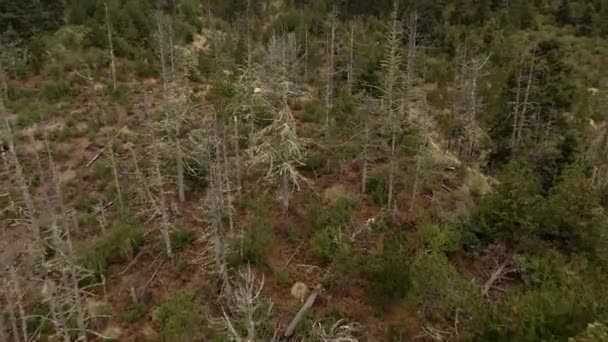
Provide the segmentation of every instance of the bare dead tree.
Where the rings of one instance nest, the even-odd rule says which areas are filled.
[[[483,55],[478,55],[461,62],[460,72],[464,73],[457,78],[459,81],[454,108],[454,112],[461,127],[456,143],[453,144],[456,151],[462,158],[471,159],[480,152],[483,143],[488,140],[487,134],[479,125],[478,118],[484,107],[484,102],[479,89],[480,80],[486,75],[482,71],[489,61],[491,53]]]
[[[190,138],[198,150],[198,155],[209,167],[207,178],[208,185],[206,195],[200,209],[204,214],[204,221],[208,229],[204,229],[201,235],[201,240],[208,242],[212,248],[204,250],[198,260],[205,271],[211,270],[220,280],[222,292],[231,294],[231,285],[229,281],[228,266],[229,244],[229,228],[226,224],[226,218],[234,209],[228,206],[225,196],[227,192],[223,152],[223,141],[220,130],[221,126],[220,119],[215,115],[210,121],[210,118],[202,117],[204,124],[201,128],[190,132]]]
[[[30,191],[29,184],[15,148],[15,143],[14,136],[12,132],[12,128],[2,100],[0,97],[0,114],[3,127],[3,134],[6,138],[8,146],[8,154],[14,168],[18,186],[24,201],[26,217],[27,217],[32,236],[37,243],[36,249],[43,246],[39,220],[33,196]]]
[[[402,63],[401,45],[402,33],[402,25],[398,18],[398,14],[397,1],[391,17],[391,25],[387,34],[387,40],[385,48],[385,56],[382,63],[383,71],[383,100],[385,116],[384,127],[388,134],[390,139],[389,154],[389,168],[387,197],[387,207],[396,209],[394,201],[395,183],[397,168],[398,148],[397,139],[402,130],[402,101],[399,100],[401,78],[400,71]]]
[[[7,333],[7,329],[5,320],[6,308],[5,310],[4,308],[0,310],[0,340],[4,341],[8,341]]]
[[[360,340],[354,336],[361,327],[356,323],[349,323],[341,318],[328,328],[324,322],[318,321],[313,324],[312,330],[312,334],[315,340],[322,342],[357,342]]]
[[[117,91],[116,67],[113,38],[112,33],[112,29],[109,12],[108,4],[107,0],[105,2],[104,0],[105,20],[106,28],[109,47],[110,61],[110,70],[112,83],[113,91]]]
[[[251,164],[268,166],[265,179],[278,186],[279,193],[284,213],[289,209],[291,195],[294,190],[299,190],[301,181],[308,181],[299,173],[298,166],[302,165],[302,149],[305,141],[297,135],[296,123],[288,104],[289,90],[289,77],[292,73],[293,64],[288,57],[287,51],[289,46],[288,39],[283,36],[280,41],[274,35],[268,48],[265,73],[268,81],[276,91],[265,95],[265,107],[273,113],[273,118],[269,125],[256,132],[252,139],[249,151],[251,155]]]
[[[354,32],[355,30],[355,22],[351,20],[350,26],[349,53],[349,57],[347,67],[347,90],[349,95],[352,95],[354,79],[355,66],[354,68],[355,60],[354,56],[355,48]]]
[[[326,117],[325,120],[325,130],[326,138],[329,138],[330,124],[330,114],[333,107],[334,80],[335,68],[334,62],[335,54],[336,35],[337,13],[335,5],[333,10],[330,14],[328,19],[330,27],[330,32],[327,41],[326,75],[325,104]]]
[[[513,154],[515,154],[522,142],[524,130],[531,120],[530,114],[531,100],[534,85],[535,63],[535,52],[531,51],[530,55],[526,54],[522,54],[520,64],[516,78],[515,101],[513,104],[513,109],[511,114],[513,117],[511,140],[511,150]],[[524,81],[524,70],[526,67],[526,57],[529,57],[527,68],[528,69],[526,78]]]
[[[101,231],[105,231],[107,226],[106,211],[106,205],[102,199],[99,199],[98,203],[93,207],[94,211],[98,214],[97,219],[100,225]]]
[[[160,215],[160,210],[158,202],[153,194],[152,190],[146,177],[139,166],[139,160],[134,148],[130,147],[129,150],[131,157],[132,162],[134,166],[134,170],[138,185],[137,188],[140,194],[139,197],[143,199],[145,209],[146,208],[151,208],[151,213],[149,214],[150,220]]]
[[[157,15],[157,29],[158,49],[161,66],[161,77],[163,93],[163,110],[165,114],[165,118],[173,129],[173,143],[175,147],[175,153],[178,194],[179,201],[184,203],[185,199],[184,168],[184,155],[180,140],[182,121],[180,114],[188,109],[174,107],[183,107],[184,99],[184,87],[176,84],[175,57],[175,50],[172,25],[171,21],[165,17],[159,9]]]
[[[113,139],[108,139],[108,145],[104,148],[107,154],[111,164],[115,187],[120,210],[124,212],[125,208],[120,180],[118,165],[114,151],[114,146]]]
[[[166,196],[164,188],[164,179],[161,167],[159,152],[160,147],[155,133],[153,131],[152,136],[153,141],[152,152],[152,159],[155,181],[158,191],[158,207],[160,211],[160,230],[165,246],[165,250],[169,258],[173,258],[173,251],[170,237],[171,225],[167,208]]]
[[[262,296],[262,291],[264,287],[264,278],[257,280],[250,267],[246,267],[248,269],[238,272],[236,279],[232,282],[233,292],[226,300],[227,302],[222,311],[222,318],[214,320],[216,325],[225,330],[228,336],[232,339],[239,342],[251,342],[265,337],[259,335],[259,326],[269,321],[273,307],[272,301]],[[274,335],[271,340],[275,339]]]
[[[7,101],[8,99],[8,78],[7,71],[4,65],[3,57],[4,56],[0,55],[0,98],[1,96],[3,101]]]
[[[416,159],[417,158],[414,178],[414,182],[412,188],[412,193],[410,201],[410,205],[409,209],[410,213],[414,212],[415,207],[416,203],[416,199],[418,191],[421,175],[423,159],[424,159],[426,150],[426,142],[425,145],[418,148]]]
[[[367,186],[369,156],[370,143],[371,133],[370,125],[371,125],[370,119],[371,111],[371,107],[370,103],[371,99],[368,97],[366,100],[366,107],[364,111],[364,126],[363,133],[364,140],[362,146],[362,152],[361,157],[362,161],[361,182],[361,192],[366,194]]]

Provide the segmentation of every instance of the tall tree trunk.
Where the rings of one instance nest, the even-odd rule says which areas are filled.
[[[29,338],[27,330],[27,317],[25,313],[25,309],[22,301],[25,296],[23,295],[17,273],[14,267],[10,265],[10,270],[9,270],[14,294],[15,296],[17,309],[21,322],[21,333],[23,337],[24,341],[29,341]]]
[[[350,29],[350,33],[349,56],[349,60],[347,70],[347,90],[349,95],[353,95],[352,94],[354,79],[354,21],[351,21]]]
[[[57,289],[55,283],[47,279],[47,291],[50,291],[47,295],[47,301],[48,301],[55,328],[56,333],[61,336],[64,342],[71,342],[71,338],[70,338],[67,324],[63,309],[57,302],[56,293]]]
[[[108,154],[111,164],[114,181],[114,183],[116,190],[118,202],[119,202],[119,206],[121,213],[124,213],[125,208],[123,198],[119,177],[118,166],[115,156],[114,152],[114,148],[112,139],[110,139],[107,148]]]
[[[330,113],[333,107],[333,92],[334,88],[333,79],[335,68],[334,64],[335,44],[336,16],[335,8],[329,18],[331,25],[331,31],[330,38],[328,38],[327,49],[327,77],[326,84],[325,105],[326,115],[325,124],[325,128],[326,138],[329,138],[330,124]]]
[[[414,212],[419,183],[420,174],[422,161],[422,155],[425,148],[426,150],[426,142],[424,147],[419,148],[417,155],[417,160],[416,165],[415,176],[413,185],[409,211],[412,213]]]
[[[237,194],[240,198],[242,192],[241,165],[240,139],[239,121],[236,115],[233,119],[233,141],[235,157],[235,165]]]
[[[77,316],[76,317],[76,322],[78,327],[79,339],[80,341],[87,342],[87,332],[85,318],[85,310],[83,306],[83,302],[80,289],[78,271],[76,262],[77,262],[74,252],[69,228],[66,225],[65,232],[66,230],[67,259],[70,270],[71,282],[71,289]],[[73,218],[77,222],[75,214]]]
[[[117,91],[116,71],[116,67],[114,49],[112,33],[111,25],[110,21],[108,5],[107,1],[104,2],[105,15],[106,27],[109,46],[110,60],[110,70],[112,82],[113,91]]]
[[[362,155],[362,161],[361,184],[361,192],[366,194],[367,186],[369,156],[370,142],[371,136],[370,119],[371,103],[370,105],[371,98],[368,98],[365,112],[364,127],[364,139]]]
[[[27,216],[30,222],[29,223],[30,229],[34,239],[37,243],[37,248],[43,248],[43,244],[40,227],[34,200],[29,189],[28,182],[16,151],[14,138],[9,120],[5,110],[2,98],[0,98],[0,115],[2,118],[3,129],[8,145],[10,158],[12,161],[17,179],[18,186],[21,192],[25,206]]]
[[[5,319],[5,308],[1,308],[3,309],[0,309],[0,341],[8,341],[7,333],[7,329]]]
[[[519,126],[521,101],[520,99],[522,90],[521,86],[523,75],[523,56],[520,64],[516,81],[516,89],[515,102],[513,106],[513,121],[511,139],[511,151],[514,156],[518,148],[518,132]]]
[[[387,117],[385,123],[390,133],[389,158],[389,170],[387,196],[387,207],[396,210],[394,203],[395,174],[397,170],[397,137],[400,132],[402,123],[399,115],[403,108],[403,103],[396,109],[396,96],[399,90],[399,74],[401,66],[401,56],[400,52],[401,46],[401,24],[398,20],[397,11],[397,2],[395,2],[395,8],[392,15],[392,21],[391,28],[388,34],[388,39],[386,49],[384,83],[384,104]]]
[[[530,103],[531,90],[533,85],[534,79],[535,59],[534,52],[531,58],[528,74],[527,83],[521,110],[519,122],[517,132],[517,137],[516,137],[518,144],[520,143],[522,138],[524,125],[528,121],[527,117]]]
[[[166,200],[164,189],[164,184],[159,155],[159,146],[154,132],[153,134],[153,147],[152,158],[154,166],[154,171],[158,188],[158,203],[161,216],[161,232],[165,245],[165,249],[168,257],[173,259],[173,252],[171,244],[170,235],[171,223],[170,225],[169,216],[167,211]]]
[[[9,298],[8,293],[6,299],[7,303],[6,310],[7,310],[9,323],[11,327],[11,332],[13,339],[14,342],[20,342],[20,338],[19,337],[20,331],[18,327],[17,316],[15,311],[15,307],[13,301],[14,298]]]

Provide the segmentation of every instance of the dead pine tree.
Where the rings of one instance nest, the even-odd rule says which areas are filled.
[[[354,20],[350,22],[349,43],[349,52],[347,68],[347,90],[349,95],[352,95],[353,91],[354,78],[355,68],[355,41],[354,37],[355,33],[355,22]]]
[[[513,109],[511,114],[513,118],[511,139],[510,144],[512,154],[516,154],[522,142],[524,130],[531,120],[530,110],[531,106],[531,96],[533,92],[535,68],[535,52],[533,50],[528,54],[522,54],[517,73],[516,79],[515,100],[512,105]],[[526,66],[526,58],[529,59]]]
[[[150,149],[152,168],[151,172],[152,182],[156,190],[156,197],[152,194],[152,189],[146,185],[144,186],[146,199],[155,205],[153,217],[159,215],[160,217],[160,224],[159,229],[165,246],[165,250],[167,257],[172,258],[174,256],[170,238],[170,234],[172,227],[169,215],[165,190],[165,179],[162,168],[161,159],[161,152],[163,148],[160,141],[158,123],[152,122],[151,109],[151,100],[147,94],[144,94],[143,110],[145,119],[149,128],[151,143]],[[147,182],[144,176],[139,169],[136,155],[132,149],[132,157],[135,163],[137,175],[141,183]]]
[[[178,93],[181,87],[176,85],[176,73],[175,68],[176,60],[172,24],[170,19],[166,18],[159,7],[157,14],[157,36],[158,52],[160,61],[163,103],[163,110],[167,121],[173,129],[173,142],[175,150],[178,196],[180,202],[185,202],[184,165],[184,160],[183,151],[180,140],[181,130],[182,125],[179,108],[174,108],[180,104],[183,94]]]
[[[25,212],[32,237],[36,243],[34,249],[37,250],[43,248],[43,241],[40,229],[40,225],[37,211],[34,199],[29,187],[29,182],[23,168],[16,150],[14,136],[12,132],[12,128],[1,97],[0,97],[0,118],[2,126],[3,135],[7,140],[9,160],[14,170],[19,190],[21,193],[25,208]]]
[[[397,2],[395,2],[395,7],[391,16],[391,24],[387,34],[387,39],[385,47],[385,56],[382,62],[383,76],[383,111],[385,115],[384,122],[384,133],[388,134],[389,144],[389,167],[387,197],[387,207],[397,210],[394,202],[395,182],[398,165],[398,144],[397,140],[402,132],[402,101],[400,101],[401,87],[401,77],[402,55],[401,51],[402,27],[401,21],[398,18],[398,13]]]
[[[325,110],[326,111],[325,128],[326,139],[328,139],[330,134],[330,127],[331,123],[330,114],[333,107],[335,63],[336,34],[337,16],[337,11],[335,7],[328,17],[329,25],[330,24],[326,47],[327,51],[326,64]]]
[[[26,319],[26,317],[20,318],[20,313],[23,309],[19,309],[22,298],[20,286],[16,283],[12,273],[13,265],[9,267],[7,266],[4,271],[0,276],[1,285],[0,290],[1,298],[4,297],[3,309],[0,313],[2,313],[2,317],[0,319],[3,325],[5,317],[8,320],[9,330],[8,330],[13,342],[20,342],[22,336],[24,341],[28,341],[27,326],[22,326]],[[1,336],[6,331],[2,331]],[[5,341],[8,341],[5,335]]]
[[[125,208],[124,203],[121,185],[120,183],[119,168],[114,149],[114,139],[108,139],[108,144],[105,149],[106,152],[111,164],[113,177],[114,179],[114,183],[116,190],[117,199],[119,204],[119,209],[124,213]]]
[[[116,92],[117,88],[116,70],[116,66],[114,50],[114,45],[113,40],[112,29],[109,12],[108,4],[107,0],[104,3],[105,16],[105,20],[108,42],[109,46],[110,66],[110,71],[112,83],[113,91]]]
[[[410,118],[411,114],[410,112],[411,102],[415,100],[415,92],[413,88],[413,84],[415,76],[415,72],[417,67],[418,47],[418,41],[419,37],[418,28],[418,13],[415,11],[409,15],[407,23],[407,39],[408,43],[407,46],[406,67],[404,76],[402,81],[403,83],[402,93],[404,97],[403,99],[406,112],[405,114],[406,118]]]
[[[428,143],[428,139],[424,139],[426,140],[424,144],[418,148],[416,158],[416,164],[414,178],[414,182],[412,188],[412,192],[410,202],[409,212],[413,214],[415,207],[416,203],[416,199],[420,185],[421,181],[420,179],[422,174],[422,167],[423,161],[426,155],[426,150]]]
[[[262,336],[258,328],[263,322],[267,322],[271,317],[273,304],[271,300],[262,296],[262,291],[264,287],[264,278],[258,280],[249,266],[244,270],[240,271],[232,282],[233,291],[226,299],[226,303],[222,311],[222,317],[218,318],[212,319],[212,324],[225,331],[227,336],[233,341],[246,342],[261,340],[266,340],[275,341],[276,336]]]
[[[364,107],[362,110],[363,132],[363,136],[361,156],[361,193],[367,193],[367,185],[369,170],[369,164],[373,157],[373,152],[377,146],[373,138],[376,127],[376,116],[378,109],[378,101],[367,94],[364,100]]]
[[[305,141],[297,135],[296,123],[288,103],[289,90],[288,88],[290,72],[287,51],[288,44],[284,36],[279,43],[275,36],[267,54],[271,60],[278,62],[278,69],[275,63],[275,69],[269,70],[268,74],[273,75],[269,80],[274,86],[276,93],[269,94],[267,100],[267,107],[273,114],[273,118],[270,124],[258,131],[253,138],[250,149],[252,165],[263,165],[268,166],[265,179],[277,186],[284,214],[289,209],[292,192],[300,188],[300,183],[308,181],[300,174],[298,167],[302,164],[303,154],[302,150]]]
[[[152,137],[153,141],[152,150],[153,177],[154,177],[158,192],[158,207],[160,211],[160,230],[165,246],[166,253],[169,258],[173,258],[173,251],[170,237],[171,225],[168,212],[165,190],[164,189],[164,179],[161,167],[159,152],[160,147],[156,133],[152,132]]]
[[[467,158],[471,158],[479,147],[479,143],[483,140],[485,134],[478,125],[477,120],[480,113],[483,108],[483,100],[480,95],[479,84],[481,78],[485,75],[481,72],[488,62],[491,56],[491,52],[490,54],[474,57],[464,66],[468,86],[467,89],[468,93],[467,98],[467,106],[464,119],[467,145],[465,148],[465,155]]]

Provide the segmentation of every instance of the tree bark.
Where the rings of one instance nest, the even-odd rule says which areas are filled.
[[[106,27],[110,52],[110,68],[112,83],[113,91],[117,91],[116,71],[116,67],[113,42],[111,25],[110,21],[108,5],[107,1],[104,2],[105,15]]]
[[[285,331],[284,338],[290,338],[294,334],[295,330],[302,319],[306,313],[313,305],[320,292],[320,288],[318,286],[309,296],[296,315],[292,320]]]

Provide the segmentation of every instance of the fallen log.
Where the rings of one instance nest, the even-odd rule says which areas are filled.
[[[306,313],[314,304],[321,291],[321,286],[317,286],[313,292],[309,296],[300,309],[296,315],[292,320],[285,331],[284,335],[282,336],[286,339],[290,338],[293,334],[299,323],[302,319]]]

